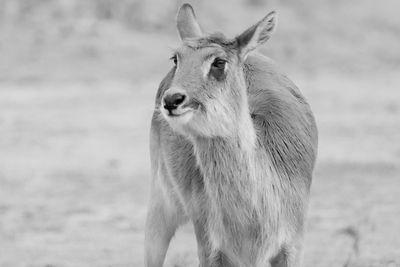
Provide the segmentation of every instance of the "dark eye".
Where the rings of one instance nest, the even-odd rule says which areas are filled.
[[[224,80],[225,74],[225,69],[227,61],[223,59],[219,58],[215,58],[215,59],[211,65],[210,71],[209,74],[217,80],[220,81]]]
[[[177,57],[176,55],[173,56],[169,59],[173,61],[176,66],[177,64],[177,60],[178,62]]]
[[[220,58],[216,58],[212,64],[211,66],[220,70],[224,70],[225,69],[226,61],[226,60]]]

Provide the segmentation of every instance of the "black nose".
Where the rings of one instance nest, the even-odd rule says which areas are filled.
[[[175,109],[181,104],[183,103],[186,97],[185,95],[178,93],[177,93],[170,95],[166,95],[164,98],[164,108],[168,110],[170,112]]]

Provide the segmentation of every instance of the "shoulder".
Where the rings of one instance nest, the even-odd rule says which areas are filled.
[[[251,112],[261,116],[269,116],[274,115],[280,117],[284,117],[288,119],[299,116],[312,116],[311,110],[306,100],[299,89],[275,63],[269,58],[263,55],[256,53],[252,53],[247,59],[245,63],[244,70],[246,82],[248,89],[249,104]]]
[[[248,88],[249,107],[252,114],[254,124],[260,145],[268,152],[276,168],[291,176],[298,171],[302,172],[302,176],[311,174],[316,156],[317,144],[317,130],[313,114],[307,102],[297,87],[276,65],[271,59],[259,54],[253,54],[245,61],[245,75]]]

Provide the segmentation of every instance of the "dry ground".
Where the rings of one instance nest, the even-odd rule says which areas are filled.
[[[40,20],[30,29],[28,21],[16,26],[4,18],[1,25],[0,71],[0,267],[33,266],[37,267],[102,266],[123,267],[143,266],[143,230],[149,186],[148,131],[157,85],[168,68],[169,47],[177,43],[173,29],[162,29],[153,17],[150,26],[143,31],[116,22],[88,18],[63,22],[65,27],[82,23],[81,32],[73,28],[70,37],[62,39]],[[375,11],[374,1],[367,1],[357,8],[343,1],[334,4],[314,2],[309,10],[289,1],[282,4],[270,1],[283,13],[276,41],[271,40],[271,47],[262,49],[288,70],[309,101],[317,118],[320,132],[320,151],[312,189],[307,231],[304,266],[363,266],[400,266],[400,104],[399,57],[396,53],[400,40],[394,1],[388,1],[383,14]],[[217,18],[227,1],[221,1],[209,15],[210,4],[197,4],[208,28],[226,29],[231,35],[255,21],[264,11],[241,2],[232,8],[240,18],[222,12],[223,20]],[[178,232],[168,254],[167,266],[196,266],[196,251],[192,229],[188,225]],[[267,9],[260,1],[248,1]],[[134,26],[147,21],[132,22]],[[161,23],[174,23],[172,19]]]

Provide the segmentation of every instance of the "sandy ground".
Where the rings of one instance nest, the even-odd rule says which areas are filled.
[[[0,34],[14,41],[0,43],[0,267],[76,267],[85,266],[130,267],[143,266],[143,236],[150,177],[148,143],[148,136],[154,98],[158,84],[168,67],[169,48],[177,41],[172,31],[159,35],[151,31],[141,32],[122,29],[112,24],[100,24],[101,32],[88,36],[63,40],[32,41],[30,29],[20,28],[17,36],[14,29],[2,24]],[[342,45],[325,48],[327,43],[342,44],[335,36],[343,33],[335,28],[320,33],[322,43],[309,41],[307,36],[300,41],[282,33],[266,52],[288,69],[292,78],[310,102],[317,119],[320,135],[319,157],[312,188],[305,245],[304,266],[400,267],[400,95],[398,75],[400,59],[393,56],[392,48],[399,43],[398,28],[378,27],[383,20],[373,20],[373,1],[369,1],[369,9],[364,13],[354,7],[354,19],[358,24],[350,24],[345,2],[335,9],[349,28],[348,37]],[[193,232],[190,226],[185,226],[177,233],[168,253],[166,266],[197,266],[196,251]],[[373,25],[371,32],[394,45],[384,51],[382,42],[368,39],[371,35],[353,47],[354,37],[364,28],[359,25]],[[254,21],[252,13],[237,20],[225,15],[224,19],[235,25],[230,28],[216,18],[216,12],[206,24],[228,29],[231,34],[244,21]],[[282,32],[296,32],[296,25],[282,21]],[[328,19],[319,14],[309,20],[324,17],[323,21],[341,22],[331,12]],[[293,15],[290,8],[282,6],[284,16]],[[197,3],[205,14],[208,6]],[[246,13],[239,7],[235,7],[238,14]],[[324,5],[323,10],[332,8]]]

